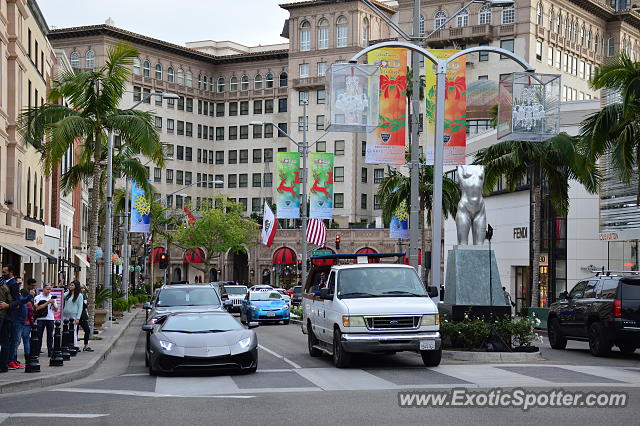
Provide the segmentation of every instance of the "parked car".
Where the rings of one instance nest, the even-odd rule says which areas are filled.
[[[285,293],[291,297],[292,305],[297,306],[301,304],[302,298],[302,287],[301,285],[297,285],[287,290],[286,291]]]
[[[438,308],[430,297],[437,295],[437,289],[431,287],[427,293],[414,268],[405,265],[391,264],[358,263],[354,265],[326,266],[312,266],[304,289],[302,330],[308,337],[308,350],[311,357],[319,357],[323,352],[331,355],[335,366],[341,368],[351,364],[352,353],[394,353],[400,351],[419,351],[426,366],[438,366],[442,356]],[[327,287],[319,289],[320,272],[328,272]]]
[[[269,285],[255,285],[251,287],[250,286],[249,291],[271,291],[275,288]]]
[[[210,370],[231,369],[252,372],[256,371],[258,364],[257,346],[258,342],[255,332],[242,326],[227,312],[219,311],[215,312],[171,313],[154,324],[146,324],[142,327],[149,337],[150,342],[147,351],[149,374],[168,373],[198,370]],[[257,326],[257,323],[251,323],[250,328]]]
[[[590,352],[595,356],[606,356],[615,344],[625,354],[633,353],[640,345],[640,276],[616,275],[610,272],[604,271],[591,278],[578,282],[569,293],[563,292],[559,300],[551,305],[548,317],[548,337],[551,347],[555,349],[565,349],[568,340],[588,341]]]
[[[289,308],[291,308],[291,298],[287,293],[285,289],[281,288],[274,288],[277,292],[281,294],[282,298],[283,297]]]
[[[230,308],[230,312],[239,312],[242,304],[242,301],[245,297],[248,291],[248,287],[243,285],[229,284],[225,284],[224,287],[229,299],[232,303],[232,306]]]
[[[246,324],[252,321],[261,321],[273,322],[282,321],[284,325],[290,322],[290,312],[289,307],[286,301],[280,293],[276,291],[250,291],[245,298],[242,303],[240,315],[241,322]]]

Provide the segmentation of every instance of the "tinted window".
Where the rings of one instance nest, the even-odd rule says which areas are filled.
[[[223,331],[238,330],[243,328],[231,315],[216,315],[194,314],[192,315],[184,315],[170,316],[166,321],[162,329],[165,332],[195,332],[218,331]]]
[[[342,298],[357,297],[382,297],[405,296],[426,296],[426,291],[414,269],[410,268],[386,267],[364,268],[351,268],[340,271],[338,279],[338,296]]]
[[[631,281],[631,280],[627,281],[622,281],[621,290],[621,299],[640,299],[640,281],[635,280]]]
[[[582,281],[584,282],[580,282],[574,286],[569,295],[572,298],[581,298],[583,295],[583,293],[587,283],[586,281]]]
[[[616,293],[618,284],[618,280],[606,279],[603,281],[602,288],[600,292],[600,298],[612,299],[616,297]]]
[[[220,301],[215,291],[211,288],[183,288],[181,289],[163,289],[158,296],[157,306],[161,307],[180,306],[197,306],[220,305]]]
[[[597,280],[590,280],[587,284],[584,291],[584,298],[591,298],[595,297],[596,291],[596,286],[598,282]]]

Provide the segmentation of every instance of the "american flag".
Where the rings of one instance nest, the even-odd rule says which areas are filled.
[[[327,232],[326,227],[322,219],[310,218],[307,223],[306,240],[309,242],[318,246],[324,246],[326,242],[326,236]]]

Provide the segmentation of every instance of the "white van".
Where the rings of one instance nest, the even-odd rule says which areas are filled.
[[[413,267],[397,264],[359,264],[350,265],[312,267],[303,292],[303,313],[302,330],[308,337],[308,353],[315,358],[324,352],[332,356],[336,367],[345,367],[351,362],[351,353],[394,353],[400,351],[419,351],[426,366],[438,366],[441,359],[441,340],[439,330],[439,318],[437,306],[431,299],[438,290],[432,287],[428,294]],[[321,285],[320,275],[323,271],[326,276]]]

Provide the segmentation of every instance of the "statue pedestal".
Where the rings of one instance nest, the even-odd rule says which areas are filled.
[[[470,311],[473,316],[500,317],[506,314],[511,315],[511,308],[505,300],[494,251],[485,246],[454,246],[454,250],[449,250],[446,274],[443,313],[448,313],[453,320],[459,319],[465,312]]]

